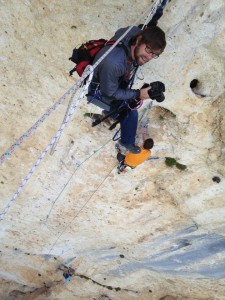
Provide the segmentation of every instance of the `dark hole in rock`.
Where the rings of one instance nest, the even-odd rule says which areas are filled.
[[[191,89],[196,88],[199,82],[198,79],[193,79],[190,83],[190,87]]]
[[[215,176],[211,179],[215,182],[218,183],[220,183],[221,179],[219,178],[221,177]]]
[[[201,85],[198,79],[193,79],[190,83],[190,88],[191,88],[193,93],[201,97],[206,97],[206,95],[202,93],[201,89]]]

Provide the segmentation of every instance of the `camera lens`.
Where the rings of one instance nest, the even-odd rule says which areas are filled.
[[[157,96],[156,101],[159,102],[163,102],[165,99],[165,97],[163,93],[158,97]]]

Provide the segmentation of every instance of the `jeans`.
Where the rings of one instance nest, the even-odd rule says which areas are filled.
[[[135,138],[137,129],[138,119],[138,114],[137,110],[132,110],[120,121],[121,131],[121,142],[124,144],[135,144]],[[93,87],[90,84],[89,89],[88,103],[93,103],[93,104],[98,106],[103,109],[107,112],[110,112],[110,110],[113,110],[118,107],[118,111],[122,104],[123,106],[124,101],[120,100],[112,101],[112,99],[104,97],[102,97],[101,93],[98,89]],[[119,115],[116,111],[115,114],[111,115],[111,118],[114,119]]]
[[[131,110],[120,123],[121,129],[121,143],[124,144],[135,144],[135,138],[137,129],[138,119],[138,114],[137,110]]]

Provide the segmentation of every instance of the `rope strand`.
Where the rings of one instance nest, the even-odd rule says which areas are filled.
[[[86,87],[89,85],[93,75],[94,70],[97,66],[116,46],[127,34],[135,25],[131,25],[125,32],[106,52],[106,53],[99,58],[93,66],[88,66],[84,71],[81,77],[71,89],[60,99],[65,101],[64,96],[73,91],[75,95],[77,89],[81,86],[86,78],[89,77],[87,85],[83,89],[80,96],[77,101],[73,104],[71,108],[68,107],[69,113],[66,114],[60,128],[59,129],[54,136],[51,141],[42,153],[20,185],[19,187],[12,197],[3,210],[0,214],[0,222],[6,214],[13,203],[20,193],[22,189],[26,184],[31,176],[34,172],[45,156],[49,150],[57,141],[60,137],[66,125],[70,119],[79,103],[80,103],[84,95]],[[38,120],[28,133],[28,135],[24,134],[19,142],[10,147],[10,151],[2,155],[2,160],[0,160],[0,164],[14,152],[17,147],[34,131],[37,129],[37,126],[44,122],[42,120],[40,124],[38,122],[41,120]],[[159,1],[157,1],[151,5],[151,9],[150,14],[155,11]],[[135,24],[137,23],[146,15],[146,11],[136,20]],[[44,114],[44,121],[49,115]]]
[[[154,3],[144,12],[142,14],[135,22],[134,25],[130,26],[120,38],[109,48],[103,56],[99,58],[93,66],[93,69],[84,71],[80,79],[63,95],[61,99],[48,110],[32,127],[15,142],[0,158],[0,165],[13,154],[14,151],[41,125],[47,118],[59,105],[63,103],[65,99],[71,92],[75,92],[83,83],[86,77],[88,77],[100,63],[117,45],[128,33],[135,25],[147,16],[147,17],[152,16],[155,11],[160,0],[159,0]],[[151,11],[148,13],[149,9]]]
[[[13,203],[20,193],[22,189],[26,184],[36,169],[43,159],[54,143],[60,136],[66,125],[75,111],[75,110],[81,101],[84,95],[85,91],[85,87],[84,87],[79,98],[71,108],[69,113],[66,118],[62,124],[60,128],[52,139],[51,141],[45,149],[41,154],[33,166],[30,171],[25,178],[24,178],[16,192],[15,192],[13,196],[0,214],[0,222],[6,214],[9,209]],[[89,82],[91,81],[92,77],[90,74],[88,81]],[[89,65],[88,68],[90,67]]]

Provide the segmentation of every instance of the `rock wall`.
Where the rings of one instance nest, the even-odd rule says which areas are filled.
[[[1,267],[0,271],[1,299],[144,299],[205,299],[225,299],[225,239],[224,235],[225,199],[225,169],[224,165],[225,133],[224,125],[225,71],[225,23],[224,19],[225,7],[223,0],[183,1],[169,1],[159,25],[167,34],[167,47],[160,59],[152,61],[142,68],[145,83],[160,80],[166,84],[166,100],[160,106],[155,103],[150,111],[148,132],[155,142],[152,154],[154,158],[127,174],[117,175],[113,135],[104,125],[92,128],[90,119],[83,117],[88,112],[100,112],[98,108],[82,102],[62,134],[53,155],[47,154],[1,221]],[[73,66],[68,59],[74,46],[96,37],[110,38],[117,28],[130,25],[151,5],[151,1],[113,1],[57,1],[27,1],[21,2],[0,0],[1,54],[0,117],[1,127],[0,151],[1,155],[40,118],[79,79],[75,74],[72,79],[67,73]],[[2,212],[22,181],[61,125],[70,96],[63,103],[0,167],[1,204],[0,208]],[[171,157],[188,167],[183,170],[165,165],[165,157]],[[64,284],[63,270],[66,266],[77,270],[69,283]],[[143,84],[139,79],[136,84],[139,88]],[[139,111],[141,116],[145,106]]]

